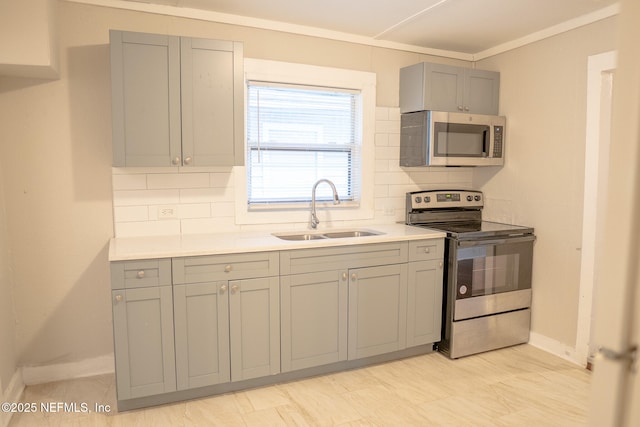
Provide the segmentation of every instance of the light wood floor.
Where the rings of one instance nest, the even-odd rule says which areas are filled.
[[[115,410],[115,387],[113,374],[27,387],[22,402],[47,402],[86,403],[91,410],[96,403],[113,407],[112,413],[54,413],[14,414],[10,426],[214,426],[489,426],[582,426],[586,424],[590,382],[590,372],[526,344],[451,361],[437,352],[430,354],[345,372],[224,395],[122,413]]]

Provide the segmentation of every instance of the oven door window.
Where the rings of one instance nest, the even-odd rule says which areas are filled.
[[[461,242],[457,254],[457,299],[466,298],[527,289],[531,288],[532,257],[533,245],[533,240],[524,242],[508,243],[508,239],[497,243]]]
[[[487,157],[489,148],[490,127],[486,125],[465,124],[434,122],[434,155],[437,157]]]

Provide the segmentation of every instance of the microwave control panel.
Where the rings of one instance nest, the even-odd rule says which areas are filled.
[[[494,129],[494,135],[493,158],[503,158],[503,131],[504,127],[496,125],[493,129]]]

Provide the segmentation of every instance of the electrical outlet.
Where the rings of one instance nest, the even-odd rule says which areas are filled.
[[[158,207],[158,219],[175,219],[177,216],[177,206],[162,206]]]

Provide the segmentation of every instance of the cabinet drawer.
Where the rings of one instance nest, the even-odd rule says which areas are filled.
[[[444,255],[444,239],[428,239],[430,240],[409,241],[409,262],[418,261],[435,260],[439,259],[442,260]]]
[[[152,260],[119,261],[111,262],[110,266],[111,272],[111,289],[137,288],[155,286],[171,286],[171,259],[154,259]]]
[[[257,253],[192,257],[173,258],[173,284],[201,283],[218,280],[231,280],[277,276],[279,272],[279,254],[275,252],[267,252],[263,253]]]
[[[344,246],[338,247],[295,250],[281,252],[280,261],[280,271],[282,275],[305,273],[330,270],[394,264],[407,262],[407,255],[408,247],[406,242],[394,242],[366,245]]]

